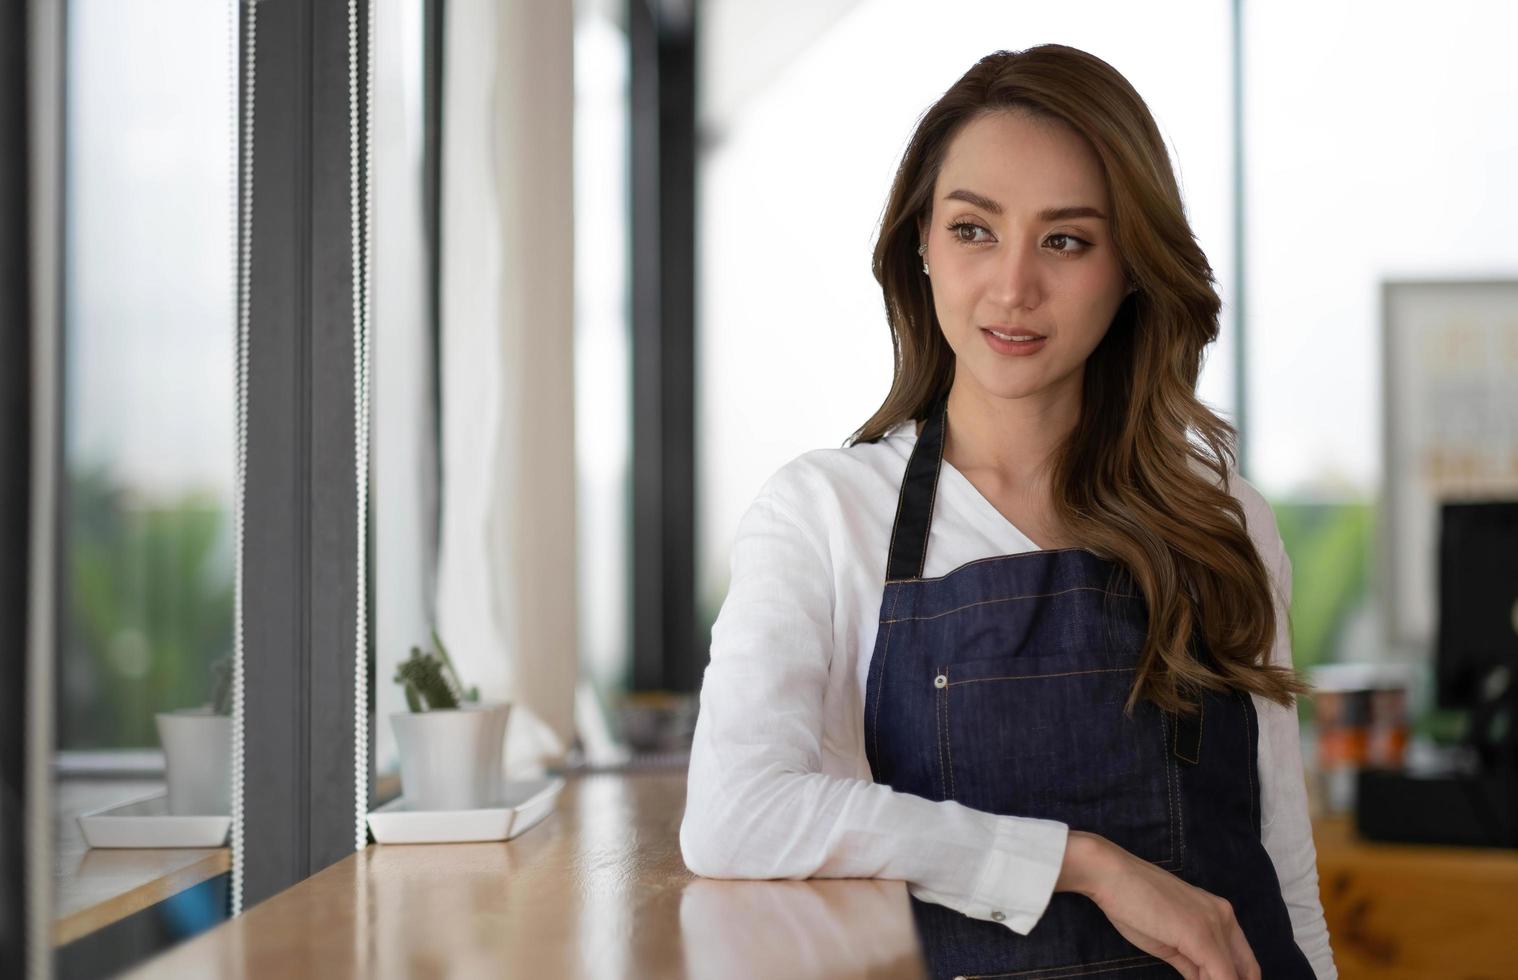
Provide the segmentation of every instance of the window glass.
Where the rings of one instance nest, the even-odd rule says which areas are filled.
[[[233,279],[234,79],[227,6],[180,0],[76,0],[67,5],[64,217],[63,478],[57,745],[64,750],[157,747],[154,713],[202,705],[214,697],[213,665],[231,652],[233,562],[229,521],[234,470]]]
[[[580,665],[605,710],[614,708],[626,691],[631,665],[630,565],[631,365],[628,243],[630,234],[628,193],[629,61],[627,36],[605,3],[583,2],[577,9],[575,33],[575,423],[577,487]]]

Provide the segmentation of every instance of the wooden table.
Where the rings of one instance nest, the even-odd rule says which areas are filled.
[[[139,967],[132,977],[520,977],[923,978],[905,883],[889,880],[721,881],[695,877],[683,865],[677,837],[685,796],[684,770],[576,776],[567,783],[554,814],[510,842],[437,845],[373,845]]]
[[[371,846],[138,968],[138,977],[513,977],[919,978],[924,976],[904,883],[890,880],[722,881],[698,878],[685,869],[677,841],[686,792],[684,770],[571,777],[554,814],[510,843]],[[1344,818],[1323,818],[1315,826],[1324,909],[1342,978],[1518,978],[1518,853],[1359,842]]]
[[[227,847],[194,849],[183,848],[115,849],[88,848],[78,824],[78,814],[165,789],[164,780],[70,779],[55,782],[54,813],[54,916],[52,932],[54,946],[61,946],[229,870],[231,853]]]
[[[1314,833],[1325,916],[1341,980],[1375,977],[1390,980],[1492,980],[1518,977],[1518,852],[1496,849],[1378,843],[1358,840],[1348,817],[1323,817],[1315,822]]]

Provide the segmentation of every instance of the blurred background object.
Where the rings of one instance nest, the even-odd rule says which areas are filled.
[[[1405,765],[1408,734],[1407,688],[1410,672],[1393,665],[1363,664],[1328,664],[1315,667],[1309,676],[1314,692],[1316,732],[1316,784],[1313,794],[1325,812],[1340,814],[1354,811],[1356,781],[1364,769],[1400,769]]]

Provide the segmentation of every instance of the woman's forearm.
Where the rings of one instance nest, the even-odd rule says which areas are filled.
[[[1071,829],[1069,833],[1062,866],[1054,890],[1076,892],[1090,897],[1094,895],[1101,880],[1112,865],[1108,842],[1097,834]]]

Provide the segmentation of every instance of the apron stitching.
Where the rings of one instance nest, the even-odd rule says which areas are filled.
[[[1181,754],[1179,750],[1178,735],[1176,752],[1177,756],[1190,764],[1197,765],[1200,761],[1201,748],[1204,726],[1205,696],[1200,696],[1197,705],[1198,710],[1196,722],[1197,743],[1191,756]],[[1180,727],[1178,722],[1177,728],[1178,732]]]
[[[1116,593],[1092,586],[1076,586],[1068,589],[1047,593],[1022,594],[972,602],[943,612],[921,616],[906,616],[899,619],[892,618],[886,622],[907,621],[924,621],[936,619],[961,611],[979,606],[1019,600],[1055,597],[1078,592],[1093,592],[1132,598],[1133,596],[1123,593]],[[892,614],[894,618],[894,604]]]
[[[1179,769],[1174,763],[1173,758],[1179,755],[1178,742],[1180,724],[1180,718],[1177,712],[1171,720],[1174,727],[1174,740],[1171,745],[1174,756],[1169,752],[1165,753],[1167,760],[1167,770],[1177,788],[1177,795],[1183,804],[1175,809],[1175,816],[1179,832],[1177,836],[1180,842],[1181,864],[1184,865],[1186,836],[1184,829],[1184,794],[1179,792]]]
[[[954,774],[952,756],[952,738],[946,738],[948,757],[948,774],[951,797],[957,798],[957,791],[954,784]],[[948,684],[946,684],[942,692],[945,715],[947,721],[950,710],[950,704],[948,696]]]
[[[958,681],[950,681],[946,687],[987,681],[1041,679],[1101,673],[1126,672],[1135,669],[1128,667],[1121,668],[1101,668],[1085,670],[1042,674],[1026,675],[1013,675],[979,678],[974,678]]]
[[[935,703],[938,725],[938,744],[940,787],[940,791],[947,798],[952,798],[952,793],[947,790],[944,770],[945,766],[944,755],[944,748],[948,738],[944,718],[944,697],[936,694]],[[943,668],[935,667],[935,671],[941,673]]]
[[[877,678],[876,696],[873,711],[872,739],[874,743],[874,749],[877,759],[879,758],[878,738],[879,730],[878,714],[884,686],[884,674],[885,660],[889,652],[891,626],[887,623],[886,630],[886,636],[883,643],[880,674]]]
[[[1178,825],[1180,831],[1178,837],[1180,843],[1181,859],[1181,865],[1184,866],[1185,862],[1186,833],[1184,827],[1184,815],[1185,795],[1181,790],[1180,781],[1181,777],[1179,767],[1175,765],[1173,759],[1169,759],[1168,763],[1175,777],[1179,804],[1176,811]]]
[[[1196,757],[1196,761],[1199,765],[1202,752],[1203,742],[1206,728],[1205,723],[1205,695],[1199,696],[1197,727],[1197,741],[1195,751]]]
[[[1032,977],[1040,974],[1045,975],[1039,980],[1056,980],[1056,978],[1088,975],[1096,973],[1109,972],[1149,962],[1153,957],[1145,955],[1093,962],[1086,964],[1072,964],[1066,967],[1050,967],[1007,973],[965,975],[967,980],[979,978],[1016,977]],[[1099,970],[1082,970],[1078,972],[1064,972],[1079,966],[1098,966],[1104,968]]]
[[[989,562],[1054,555],[1070,552],[1085,552],[1099,558],[1096,554],[1085,547],[1069,547],[1053,549],[1037,549],[1000,555],[994,555],[968,561],[941,575],[931,577],[919,576],[912,578],[885,579],[888,582],[918,581],[923,582],[940,582],[968,567]],[[1141,594],[1113,592],[1116,596],[1128,598],[1141,598]]]
[[[1185,867],[1185,858],[1186,834],[1184,828],[1184,819],[1185,797],[1181,781],[1182,777],[1181,770],[1173,757],[1167,757],[1167,764],[1171,781],[1175,788],[1175,803],[1176,840],[1179,844],[1179,857],[1177,861],[1177,869]]]
[[[1242,693],[1234,688],[1234,695],[1240,702],[1243,713],[1244,728],[1248,755],[1245,761],[1245,770],[1249,783],[1249,812],[1252,825],[1256,825],[1255,808],[1255,801],[1256,797],[1253,780],[1253,770],[1257,758],[1250,729],[1248,706],[1244,704],[1243,699],[1249,697],[1249,693]]]
[[[1173,864],[1175,859],[1176,810],[1174,788],[1172,777],[1173,767],[1170,762],[1169,753],[1165,751],[1165,716],[1161,714],[1161,729],[1162,757],[1165,761],[1166,770],[1165,774],[1168,806],[1167,819],[1169,825],[1168,829],[1170,833],[1169,852],[1169,862]]]
[[[1198,759],[1182,754],[1179,741],[1179,734],[1185,719],[1183,714],[1179,711],[1175,711],[1175,732],[1172,749],[1175,756],[1189,763],[1196,764]]]
[[[886,633],[882,650],[880,668],[877,678],[877,683],[872,725],[872,738],[876,760],[880,759],[878,744],[879,724],[878,718],[879,708],[885,685],[885,667],[890,645],[891,625],[895,619],[887,619],[886,624]],[[895,605],[899,601],[900,593],[899,589],[892,599],[891,612],[894,616]]]

